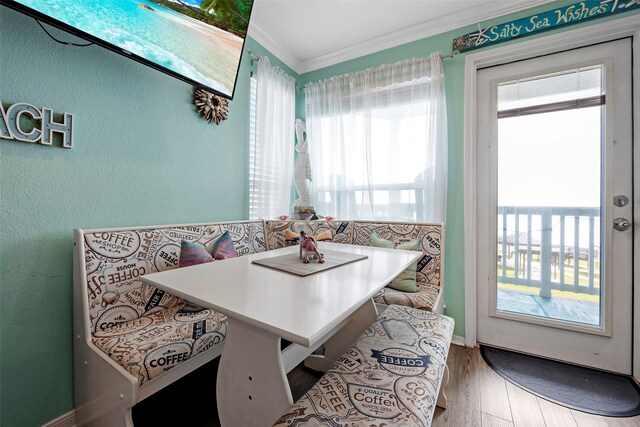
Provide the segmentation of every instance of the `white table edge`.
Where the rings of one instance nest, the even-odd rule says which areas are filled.
[[[182,298],[233,318],[294,343],[309,347],[321,344],[320,340],[338,324],[350,317],[358,308],[389,283],[413,263],[417,261],[422,256],[422,252],[395,249],[381,248],[376,249],[398,252],[400,251],[415,254],[411,260],[406,263],[396,274],[392,275],[374,290],[364,296],[361,300],[359,304],[355,305],[349,310],[342,313],[332,325],[328,325],[308,338],[286,331],[278,327],[273,326],[219,306],[214,303],[202,300],[176,289],[170,289],[162,284],[148,277],[163,273],[161,272],[156,272],[141,276],[140,280],[144,283],[148,284]],[[358,248],[363,246],[349,244],[327,243],[321,244],[319,249],[337,249],[348,246]],[[258,256],[279,250],[274,248],[274,250],[266,251],[246,256],[253,257]],[[315,274],[322,274],[322,272],[314,273]]]

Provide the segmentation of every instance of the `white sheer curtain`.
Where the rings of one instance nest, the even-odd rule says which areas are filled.
[[[440,56],[432,53],[428,58],[412,59],[340,76],[306,85],[306,116],[313,175],[312,200],[318,213],[338,218],[361,219],[395,219],[431,221],[444,221],[446,202],[447,170],[447,120],[443,71]]]
[[[271,65],[267,57],[261,57],[258,63],[256,78],[256,122],[254,139],[255,145],[250,168],[250,214],[252,218],[273,218],[291,212],[291,191],[293,168],[293,163],[295,108],[295,80],[280,69]]]

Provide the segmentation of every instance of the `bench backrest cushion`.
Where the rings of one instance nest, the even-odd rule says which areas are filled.
[[[285,236],[287,230],[297,233],[303,231],[309,235],[316,236],[326,231],[330,231],[332,235],[331,242],[350,244],[352,241],[353,221],[327,221],[323,220],[311,221],[296,220],[282,221],[270,221],[265,221],[265,233],[267,244],[267,248],[270,250],[286,247],[287,243]]]
[[[419,223],[381,222],[355,221],[353,232],[353,244],[367,246],[371,246],[371,234],[374,230],[379,237],[390,241],[397,245],[419,239],[423,255],[417,264],[416,281],[419,288],[434,287],[441,290],[441,282],[443,254],[441,250],[444,240],[444,223]]]
[[[238,256],[265,251],[265,243],[262,220],[227,223],[213,223],[197,225],[139,228],[112,230],[93,230],[84,232],[84,251],[89,314],[92,332],[107,329],[117,324],[136,319],[143,315],[159,310],[170,308],[182,303],[182,299],[148,285],[143,285],[139,277],[145,274],[177,268],[182,240],[199,243],[208,248],[226,231],[230,232]]]

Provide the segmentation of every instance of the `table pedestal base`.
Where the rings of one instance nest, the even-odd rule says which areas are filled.
[[[273,424],[293,403],[290,389],[281,359],[280,338],[267,332],[228,317],[228,332],[223,353],[219,365],[217,381],[217,399],[219,416],[222,427],[251,426],[261,427]]]
[[[310,355],[305,361],[305,367],[322,372],[327,372],[340,357],[351,347],[356,340],[377,318],[377,310],[372,299],[365,303],[350,316],[345,326],[339,331],[326,341],[324,355]]]

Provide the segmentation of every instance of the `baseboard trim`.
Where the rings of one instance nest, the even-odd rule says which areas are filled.
[[[74,409],[46,423],[41,427],[76,427],[76,414]]]
[[[466,346],[465,342],[465,338],[460,336],[454,335],[453,336],[451,342],[454,345],[462,346],[462,347]]]

